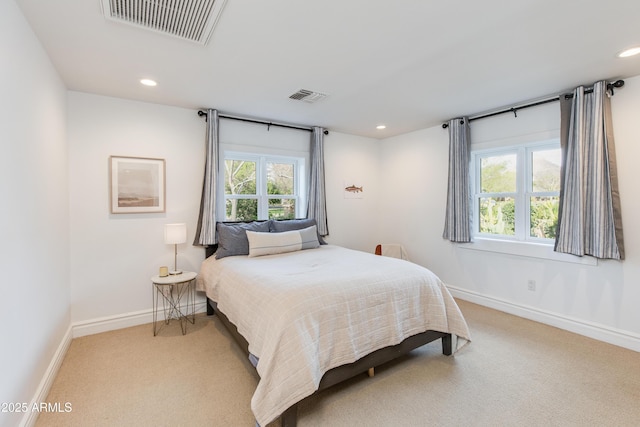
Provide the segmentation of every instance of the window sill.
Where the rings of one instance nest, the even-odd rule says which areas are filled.
[[[500,253],[518,256],[543,259],[561,262],[573,263],[597,266],[598,262],[597,258],[588,256],[580,257],[568,254],[554,252],[552,245],[525,242],[480,238],[475,238],[474,242],[459,244],[460,249]]]

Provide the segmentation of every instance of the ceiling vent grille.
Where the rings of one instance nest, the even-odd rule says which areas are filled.
[[[304,89],[301,89],[289,96],[290,99],[298,100],[303,101],[309,103],[313,103],[322,99],[328,96],[325,94]]]
[[[208,42],[225,4],[226,0],[101,0],[104,15],[107,19],[151,30],[204,45]]]

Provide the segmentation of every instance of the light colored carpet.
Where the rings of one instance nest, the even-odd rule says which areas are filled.
[[[473,342],[451,357],[442,356],[440,342],[429,344],[398,360],[377,368],[375,377],[369,378],[364,374],[306,400],[299,410],[299,427],[415,426],[640,426],[640,354],[463,301],[458,302],[470,326]],[[73,411],[66,413],[41,413],[36,426],[254,426],[250,400],[258,378],[216,317],[197,316],[196,325],[188,325],[187,335],[181,335],[179,324],[174,321],[153,338],[151,324],[74,339],[48,397],[48,402],[71,403]]]

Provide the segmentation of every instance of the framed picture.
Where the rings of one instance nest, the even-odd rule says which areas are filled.
[[[111,213],[115,214],[126,213],[158,213],[165,212],[165,160],[163,159],[110,156],[109,162],[110,178],[110,199]]]

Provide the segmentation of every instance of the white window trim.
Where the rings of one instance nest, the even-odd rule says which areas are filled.
[[[471,243],[460,243],[455,246],[464,250],[473,250],[497,253],[515,256],[549,260],[568,263],[573,263],[593,266],[598,265],[597,258],[586,256],[581,257],[563,253],[555,252],[553,244],[539,243],[528,241],[517,241],[483,238],[475,238]]]
[[[218,189],[220,196],[218,202],[218,212],[221,212],[225,217],[227,197],[224,192],[225,184],[224,180],[225,160],[240,160],[256,162],[256,188],[263,191],[257,191],[258,195],[234,195],[233,198],[242,199],[258,199],[258,219],[263,220],[268,219],[268,198],[292,198],[296,200],[296,218],[303,218],[306,214],[307,197],[306,184],[306,161],[305,157],[283,155],[281,152],[275,153],[261,150],[247,151],[230,150],[221,147],[221,154],[219,157],[219,167],[221,179],[218,180]],[[280,197],[266,194],[266,183],[264,179],[266,175],[265,167],[267,162],[272,162],[293,163],[296,171],[294,178],[294,195],[285,195]]]
[[[555,193],[531,192],[531,174],[526,172],[517,175],[517,188],[525,190],[514,193],[499,193],[500,196],[510,196],[516,198],[516,209],[517,215],[515,236],[494,235],[472,231],[472,242],[460,244],[456,246],[465,250],[477,250],[518,256],[589,265],[597,265],[597,259],[589,256],[581,257],[555,252],[553,240],[530,237],[527,231],[530,227],[530,219],[527,214],[529,211],[530,195],[535,194],[539,196],[556,195]],[[472,203],[472,213],[474,228],[479,222],[479,212],[477,206],[478,175],[480,158],[489,155],[496,155],[512,153],[517,153],[517,170],[530,167],[526,163],[532,151],[548,148],[557,148],[559,143],[558,138],[547,138],[538,142],[520,142],[514,145],[486,148],[471,149],[470,180]],[[485,196],[490,196],[494,193],[486,193]],[[526,182],[520,182],[524,178]]]

